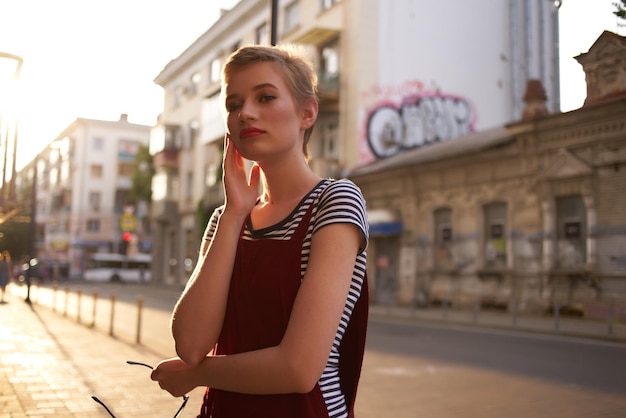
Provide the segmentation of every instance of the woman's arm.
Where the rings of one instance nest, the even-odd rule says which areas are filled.
[[[176,352],[180,358],[190,365],[198,365],[213,348],[220,334],[225,312],[230,282],[237,244],[243,220],[223,214],[219,220],[214,234],[211,240],[205,242],[201,251],[197,265],[187,285],[173,311],[171,325]]]
[[[224,356],[208,356],[196,367],[188,367],[176,361],[165,361],[153,373],[153,379],[159,381],[160,385],[174,395],[179,396],[198,386],[203,386],[250,394],[307,393],[314,387],[324,370],[346,302],[361,238],[361,231],[354,224],[338,223],[323,227],[313,235],[308,267],[297,295],[285,335],[278,346],[239,354]]]
[[[250,212],[258,196],[260,170],[258,166],[253,166],[248,179],[243,158],[239,154],[230,141],[227,134],[223,164],[224,170],[224,185],[226,200],[224,210],[218,221],[215,232],[210,241],[206,241],[201,251],[196,268],[174,309],[171,326],[177,355],[191,366],[198,365],[213,348],[219,337],[224,319],[230,283],[237,245],[243,223]]]

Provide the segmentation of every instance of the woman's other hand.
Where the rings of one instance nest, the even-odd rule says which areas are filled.
[[[189,366],[179,358],[173,358],[161,361],[151,374],[151,379],[157,382],[162,389],[165,390],[175,397],[180,397],[188,393],[199,385],[195,382],[196,368]]]

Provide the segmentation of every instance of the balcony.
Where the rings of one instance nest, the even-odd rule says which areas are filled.
[[[334,38],[339,37],[340,31],[336,29],[325,28],[323,27],[314,26],[309,28],[305,31],[294,38],[293,42],[302,44],[313,45],[319,46],[328,42]]]
[[[320,104],[320,108],[323,108],[328,111],[333,105],[338,106],[339,94],[339,75],[335,73],[319,72],[318,75],[318,96]]]
[[[167,169],[174,170],[178,169],[178,159],[179,151],[176,149],[164,149],[156,153],[153,157],[153,163],[155,170],[163,169]]]

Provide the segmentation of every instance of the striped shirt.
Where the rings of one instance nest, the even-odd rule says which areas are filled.
[[[253,230],[250,220],[244,229],[243,238],[248,240],[261,239],[270,239],[289,240],[309,208],[313,204],[309,226],[303,242],[301,254],[301,278],[303,278],[308,266],[312,236],[319,228],[336,223],[347,223],[355,225],[361,232],[363,238],[360,249],[355,261],[350,289],[329,357],[323,373],[318,382],[331,418],[345,418],[348,414],[344,397],[340,390],[339,375],[339,347],[356,302],[360,295],[366,268],[366,251],[368,235],[365,201],[359,188],[352,181],[345,179],[337,180],[325,179],[318,183],[316,187],[304,197],[295,209],[282,221],[270,227]],[[205,234],[205,240],[211,240],[216,229],[219,217],[224,207],[219,207],[212,215]]]

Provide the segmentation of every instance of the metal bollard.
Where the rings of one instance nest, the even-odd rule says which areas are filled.
[[[553,307],[555,323],[555,330],[557,330],[558,331],[560,327],[559,319],[560,313],[560,308],[558,302],[555,302]]]
[[[91,327],[94,327],[95,329],[96,321],[96,309],[98,297],[98,291],[96,290],[93,291],[92,311],[92,318]]]
[[[53,284],[53,289],[52,302],[52,306],[53,312],[56,312],[56,301],[57,295],[58,283],[55,281]]]
[[[475,300],[473,306],[473,322],[477,324],[478,318],[479,304],[479,300]]]
[[[79,288],[77,290],[77,321],[80,325],[81,321],[81,304],[82,290],[83,289]]]
[[[64,305],[63,316],[66,317],[67,315],[68,304],[69,292],[69,287],[67,286],[65,286],[65,294]]]
[[[614,309],[614,302],[615,301],[611,300],[609,306],[607,318],[608,322],[608,333],[611,337],[613,335]]]
[[[114,323],[115,303],[116,297],[115,293],[111,293],[111,301],[110,318],[109,336],[114,336]]]
[[[137,344],[141,344],[141,328],[142,316],[143,304],[143,300],[140,296],[137,300],[137,319],[136,338],[136,342]]]

